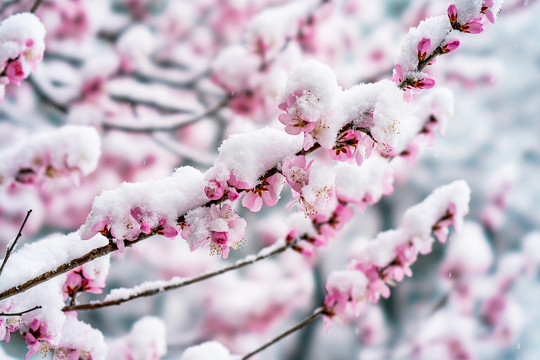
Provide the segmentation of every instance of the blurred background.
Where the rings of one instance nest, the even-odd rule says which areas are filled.
[[[110,308],[79,313],[79,318],[102,331],[110,343],[128,335],[134,323],[146,314],[161,318],[166,323],[168,351],[164,359],[178,359],[185,348],[214,338],[236,353],[245,354],[309,314],[324,298],[323,282],[331,271],[344,268],[358,244],[382,231],[397,227],[405,210],[425,198],[435,187],[464,178],[472,188],[471,208],[464,231],[420,258],[412,268],[414,275],[393,288],[390,299],[368,306],[357,320],[334,324],[327,332],[320,320],[262,353],[259,359],[537,359],[540,355],[540,289],[536,264],[540,263],[540,45],[540,3],[532,0],[507,0],[494,25],[477,35],[461,34],[459,50],[438,58],[428,71],[439,87],[448,87],[454,95],[455,114],[442,137],[437,134],[433,146],[422,149],[414,165],[395,160],[394,193],[355,217],[336,240],[309,259],[292,252],[224,276],[180,290]],[[53,233],[74,232],[83,224],[96,195],[125,181],[135,182],[166,177],[178,166],[191,165],[203,171],[211,167],[221,141],[231,134],[279,124],[276,97],[292,69],[311,58],[331,65],[344,89],[359,83],[390,79],[401,41],[409,29],[428,16],[446,15],[447,1],[417,0],[301,2],[273,0],[59,0],[43,1],[36,13],[47,29],[45,57],[34,74],[19,86],[8,86],[0,111],[0,151],[8,149],[31,135],[70,124],[94,126],[102,139],[102,153],[97,170],[76,182],[69,178],[47,178],[35,186],[22,185],[0,194],[1,251],[16,234],[28,208],[33,210],[22,242],[30,242]],[[255,214],[238,209],[248,223],[245,246],[227,261],[210,256],[206,248],[191,253],[184,241],[155,238],[113,258],[106,289],[134,286],[144,281],[199,274],[255,252],[287,234],[287,189],[278,205]],[[238,45],[263,58],[263,66],[248,76],[241,72],[250,62],[247,56],[232,64],[221,55],[230,45]],[[3,1],[0,6],[1,17],[32,8],[33,1]],[[15,337],[3,349],[13,356],[24,356],[25,345]],[[80,300],[101,298],[84,294]],[[299,8],[282,9],[297,3]]]

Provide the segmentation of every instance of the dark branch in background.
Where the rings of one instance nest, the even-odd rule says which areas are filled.
[[[197,115],[192,118],[183,120],[175,124],[170,125],[166,126],[141,126],[139,127],[135,126],[121,125],[109,123],[103,123],[104,129],[112,129],[124,131],[129,132],[140,133],[159,132],[159,131],[163,132],[176,130],[188,125],[196,122],[213,115],[219,112],[223,108],[227,105],[232,98],[231,96],[226,96],[214,107],[201,114]],[[139,101],[131,101],[133,102],[142,103]]]
[[[40,309],[43,307],[41,306],[35,306],[35,307],[21,312],[15,313],[0,313],[0,316],[20,316],[26,313],[31,312],[35,310]]]
[[[0,267],[0,277],[9,257],[14,249],[17,243],[17,242],[22,235],[22,231],[32,211],[30,208],[27,213],[16,237],[11,245],[7,250],[6,254]]]
[[[143,291],[132,295],[126,298],[100,302],[94,302],[86,304],[73,305],[65,306],[61,311],[86,310],[91,310],[115,305],[119,305],[123,303],[137,298],[153,296],[159,293],[179,288],[198,282],[241,268],[267,258],[281,253],[294,246],[296,242],[292,241],[281,246],[266,254],[260,255],[250,259],[240,261],[230,266],[192,278],[187,279],[180,282]]]
[[[316,309],[311,315],[294,326],[282,333],[276,337],[250,353],[241,358],[241,360],[246,360],[258,353],[264,350],[270,346],[276,343],[287,336],[301,329],[312,322],[317,319],[322,315],[326,315],[326,311],[322,307]]]
[[[52,107],[59,111],[60,113],[67,114],[68,110],[67,106],[59,103],[57,102],[41,88],[37,82],[32,79],[32,77],[29,77],[28,80],[32,86],[36,93],[41,99],[42,102],[48,104]]]
[[[154,108],[166,114],[170,114],[185,113],[185,111],[176,107],[158,103],[152,100],[139,99],[133,98],[129,96],[119,95],[109,95],[112,100],[123,103],[143,105]]]
[[[298,335],[294,349],[287,357],[288,360],[310,360],[310,351],[314,342],[316,341],[316,335],[315,333],[316,325],[311,325],[303,328]],[[320,264],[316,264],[313,270],[315,283],[315,290],[313,296],[314,307],[318,304],[324,303],[326,292],[324,286],[323,273]]]
[[[35,13],[41,4],[43,0],[36,0],[36,1],[32,7],[30,11],[31,13]]]

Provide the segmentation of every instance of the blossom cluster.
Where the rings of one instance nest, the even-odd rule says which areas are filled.
[[[45,28],[39,19],[34,14],[28,13],[20,13],[11,16],[3,20],[0,24],[0,101],[4,99],[5,93],[5,88],[7,84],[13,84],[18,85],[31,74],[30,73],[35,71],[38,63],[42,60],[45,47]]]
[[[448,5],[447,16],[442,15],[425,19],[417,27],[410,29],[404,41],[396,63],[392,80],[405,90],[404,97],[405,101],[411,101],[414,94],[422,93],[426,89],[432,88],[435,84],[435,80],[423,71],[426,66],[434,63],[436,56],[451,52],[458,48],[460,43],[457,36],[460,32],[474,34],[484,32],[486,21],[494,23],[496,15],[500,10],[503,1],[485,0],[476,0],[472,1],[460,0]]]
[[[42,185],[46,179],[62,177],[73,177],[77,182],[80,176],[87,175],[97,167],[101,152],[101,143],[98,133],[94,128],[82,126],[66,126],[61,129],[35,134],[9,148],[0,152],[0,187],[13,191],[20,187]]]
[[[464,181],[457,181],[437,189],[421,203],[411,208],[404,214],[401,227],[380,233],[373,241],[366,242],[358,256],[352,259],[347,269],[335,272],[329,275],[325,287],[327,294],[324,301],[325,314],[327,319],[337,318],[346,318],[350,311],[357,316],[362,303],[367,300],[377,302],[381,296],[386,298],[390,296],[390,289],[387,285],[392,285],[403,280],[405,276],[412,276],[411,265],[416,261],[418,254],[426,254],[432,251],[433,236],[441,242],[445,242],[450,224],[457,231],[461,229],[463,216],[467,214],[470,194],[470,189]]]

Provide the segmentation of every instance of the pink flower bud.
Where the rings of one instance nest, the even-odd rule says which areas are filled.
[[[226,232],[214,232],[212,235],[212,240],[215,244],[220,245],[224,245],[228,243],[228,233]]]
[[[457,21],[457,10],[455,5],[454,4],[450,4],[447,10],[447,11],[449,19],[451,24],[455,24]]]
[[[420,61],[425,59],[427,57],[427,53],[430,51],[431,45],[431,40],[429,39],[423,38],[418,44],[418,58]]]
[[[207,197],[211,200],[215,200],[219,199],[223,196],[225,191],[224,188],[223,184],[215,180],[210,180],[207,184],[204,189],[204,191]]]
[[[25,75],[21,61],[15,60],[16,61],[11,61],[7,67],[6,72],[6,74],[11,83],[15,84],[19,84],[25,77]]]
[[[435,84],[435,80],[431,78],[427,77],[426,78],[419,80],[415,83],[415,87],[419,88],[420,89],[429,89],[433,88]]]
[[[463,32],[467,33],[476,34],[480,33],[484,30],[479,18],[477,18],[466,24],[461,26],[460,30]]]
[[[443,53],[448,53],[453,51],[458,48],[460,44],[459,40],[454,40],[446,44],[442,47]]]

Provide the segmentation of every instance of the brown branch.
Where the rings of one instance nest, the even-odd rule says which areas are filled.
[[[7,250],[6,254],[0,267],[0,277],[9,257],[14,249],[17,243],[17,242],[22,235],[22,231],[33,209],[29,209],[27,213],[16,237],[11,245]]]
[[[426,68],[435,58],[446,53],[443,50],[443,44],[445,40],[443,40],[439,45],[437,48],[435,48],[433,52],[423,60],[419,61],[416,71],[420,72]],[[404,78],[398,85],[399,89],[404,89],[408,86],[413,86],[415,82],[413,78]]]
[[[40,309],[43,307],[41,306],[35,306],[35,307],[21,312],[15,313],[0,313],[0,316],[22,316],[23,314],[31,312],[35,310]]]
[[[48,271],[21,284],[8,289],[0,293],[0,300],[2,300],[23,292],[48,280],[78,267],[95,259],[109,254],[118,250],[117,244],[111,241],[106,245],[94,249],[79,258],[73,259],[59,266],[55,270]],[[141,233],[136,240],[129,242],[126,241],[125,246],[130,247],[139,242],[156,234],[154,231],[148,234]]]
[[[36,0],[36,1],[30,10],[31,13],[35,13],[41,4],[43,0]]]
[[[128,297],[120,299],[84,304],[65,306],[62,311],[92,310],[96,309],[120,304],[139,298],[152,296],[170,290],[176,289],[214,277],[246,266],[281,253],[294,245],[295,241],[285,244],[268,253],[257,256],[253,258],[244,260],[227,267],[192,278],[187,279],[180,282],[174,283],[174,282],[169,285],[157,287],[133,294]]]
[[[292,327],[287,330],[268,342],[251,352],[241,358],[241,360],[246,360],[265,349],[291,334],[303,328],[321,316],[326,314],[326,310],[321,307],[313,311],[311,315]]]

